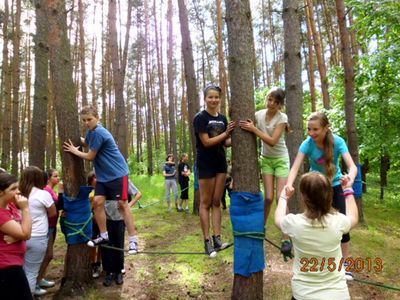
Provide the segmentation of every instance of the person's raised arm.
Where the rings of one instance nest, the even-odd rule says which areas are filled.
[[[245,121],[240,121],[240,127],[245,130],[253,133],[257,136],[262,139],[262,141],[269,145],[270,146],[274,146],[279,140],[287,125],[284,123],[278,124],[274,131],[272,136],[271,136],[267,133],[262,131],[258,128],[255,125],[252,120],[247,120]]]
[[[354,195],[354,191],[351,186],[352,182],[350,181],[348,177],[344,176],[341,179],[341,183],[346,203],[346,216],[350,218],[351,224],[351,228],[354,228],[358,222],[358,210],[357,205],[355,201]]]
[[[274,220],[276,226],[280,229],[281,229],[281,223],[283,219],[286,215],[287,209],[287,202],[289,197],[288,196],[284,188],[281,193],[279,198],[277,207],[275,211]]]
[[[305,154],[301,152],[298,152],[294,162],[290,170],[285,188],[286,194],[290,197],[292,196],[294,192],[294,188],[293,185],[296,178],[301,165],[303,163],[305,156]]]
[[[71,140],[69,139],[68,141],[64,142],[63,147],[64,151],[69,152],[83,159],[91,161],[92,160],[96,157],[97,151],[95,151],[91,149],[90,148],[88,152],[84,152],[79,150],[79,146],[74,146]]]
[[[357,175],[358,170],[349,152],[343,154],[342,157],[347,167],[347,170],[348,174],[342,176],[347,176],[349,181],[348,184],[350,187],[352,186]]]

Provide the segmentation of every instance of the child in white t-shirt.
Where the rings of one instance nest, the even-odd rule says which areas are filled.
[[[287,197],[285,189],[282,191],[275,214],[275,224],[284,233],[289,235],[292,240],[294,249],[294,257],[292,285],[293,298],[297,300],[306,299],[350,299],[345,276],[345,263],[341,249],[341,243],[342,235],[347,232],[358,223],[358,212],[351,187],[347,176],[343,176],[341,182],[346,202],[346,215],[338,212],[332,207],[332,192],[331,185],[327,177],[320,173],[312,172],[303,175],[300,181],[300,190],[305,209],[303,213],[286,215]]]

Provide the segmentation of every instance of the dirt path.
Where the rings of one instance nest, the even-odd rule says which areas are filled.
[[[107,288],[102,285],[104,274],[99,278],[95,280],[95,287],[85,299],[139,299],[230,299],[233,279],[231,257],[234,249],[226,249],[226,256],[219,255],[216,259],[212,260],[205,256],[169,255],[150,255],[140,254],[126,257],[125,265],[126,273],[123,286],[113,285]],[[201,238],[198,217],[174,212],[167,214],[163,208],[162,213],[156,209],[154,213],[148,212],[137,217],[145,219],[139,230],[139,249],[149,251],[173,251],[174,244],[178,245],[186,237],[193,236],[195,245],[190,247],[202,252]],[[290,285],[292,262],[285,263],[277,249],[266,242],[266,269],[264,273],[264,299],[291,299]],[[400,292],[396,292],[355,282],[350,282],[349,286],[352,299],[360,300],[365,299],[400,299]],[[56,280],[57,286],[48,290],[49,294],[41,299],[51,299],[58,288],[61,280],[65,250],[65,245],[61,232],[58,237],[55,249],[55,257],[48,271],[48,278]],[[200,287],[194,290],[187,280],[182,281],[182,273],[189,279],[195,272],[191,268],[186,275],[187,262],[195,259],[199,260],[199,265],[205,263],[200,272],[202,276],[201,284],[197,281],[192,281]],[[225,232],[230,230],[228,213],[224,211]],[[368,274],[357,274],[358,278],[369,280]]]

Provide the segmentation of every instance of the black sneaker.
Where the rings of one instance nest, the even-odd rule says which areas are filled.
[[[214,249],[211,241],[209,240],[205,240],[204,242],[205,248],[205,252],[208,256],[212,257],[212,258],[216,256],[217,253],[216,253],[215,249]]]
[[[123,274],[121,273],[119,273],[115,275],[115,281],[117,285],[122,285],[124,281],[123,278]]]
[[[107,273],[104,279],[103,284],[104,286],[108,287],[112,285],[112,275],[111,273]]]
[[[283,255],[285,263],[286,262],[290,259],[293,258],[292,249],[292,244],[290,240],[283,240],[281,246],[281,252]]]
[[[89,247],[95,247],[103,244],[107,244],[109,241],[109,239],[106,239],[100,236],[98,238],[91,240],[88,241],[87,244]]]
[[[218,251],[221,250],[225,249],[228,245],[228,243],[226,243],[222,242],[221,236],[219,235],[215,236],[214,234],[212,237],[213,241],[214,249]]]

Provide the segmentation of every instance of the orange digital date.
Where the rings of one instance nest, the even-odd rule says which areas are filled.
[[[303,257],[300,260],[301,267],[300,270],[302,272],[321,272],[326,269],[330,272],[341,271],[344,267],[346,271],[351,272],[359,273],[363,271],[372,272],[370,271],[381,272],[383,268],[383,263],[382,259],[378,257],[374,258],[366,257],[365,259],[360,257],[352,258],[354,257],[348,257],[347,259],[341,258],[338,262],[335,257],[324,258],[326,257],[318,258],[313,257],[309,258]]]

